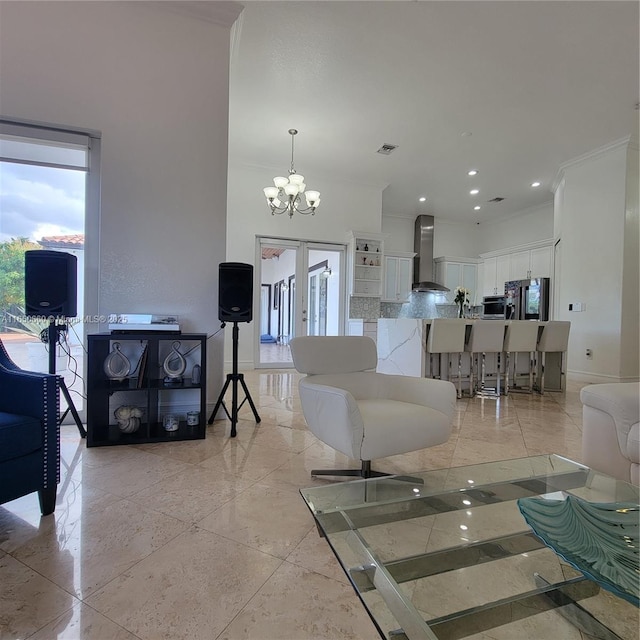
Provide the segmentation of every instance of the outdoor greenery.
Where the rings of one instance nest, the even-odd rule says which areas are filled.
[[[0,328],[11,322],[10,314],[15,316],[25,307],[24,292],[24,253],[28,250],[37,250],[43,248],[38,244],[30,241],[26,238],[21,237],[0,243]]]

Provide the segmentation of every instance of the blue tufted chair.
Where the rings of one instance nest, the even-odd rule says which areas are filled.
[[[59,409],[59,376],[21,370],[10,358],[4,346],[0,340],[0,504],[37,491],[42,515],[52,514],[55,509],[56,491],[60,476],[60,436],[58,423]]]

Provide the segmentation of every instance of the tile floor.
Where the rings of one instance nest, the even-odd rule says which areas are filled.
[[[221,419],[209,427],[206,440],[86,449],[74,425],[62,428],[62,473],[55,515],[40,519],[36,494],[0,506],[0,640],[27,638],[35,640],[131,640],[138,639],[239,640],[327,640],[376,639],[376,631],[324,540],[320,539],[297,489],[329,481],[310,479],[310,468],[348,465],[350,461],[322,444],[306,429],[297,394],[298,374],[291,370],[255,370],[244,375],[263,422],[257,425],[247,404],[243,409],[236,439],[229,438],[229,422]],[[581,408],[576,385],[563,394],[513,395],[501,400],[459,399],[452,438],[439,447],[377,461],[375,468],[391,472],[406,472],[553,452],[581,460]],[[527,638],[548,637],[547,631],[531,632]]]

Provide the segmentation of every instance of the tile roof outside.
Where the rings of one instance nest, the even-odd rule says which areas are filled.
[[[49,236],[43,237],[38,242],[41,246],[48,248],[67,248],[84,249],[84,234],[71,234],[73,235]]]

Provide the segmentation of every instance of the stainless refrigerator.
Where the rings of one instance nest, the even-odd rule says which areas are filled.
[[[549,317],[550,278],[532,278],[530,279],[505,282],[505,318],[510,319],[547,321]]]

